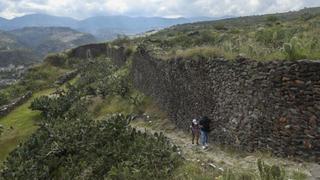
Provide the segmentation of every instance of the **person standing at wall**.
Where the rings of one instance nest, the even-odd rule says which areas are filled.
[[[192,143],[193,145],[195,140],[196,142],[196,144],[199,145],[199,140],[200,128],[198,123],[196,119],[193,119],[191,124],[190,128],[192,132]]]
[[[208,134],[210,130],[210,121],[208,117],[207,116],[203,116],[205,117],[202,117],[199,123],[200,129],[201,140],[202,148],[205,149],[208,147]]]

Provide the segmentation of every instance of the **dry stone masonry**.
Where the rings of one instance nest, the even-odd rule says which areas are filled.
[[[25,102],[32,96],[32,92],[30,91],[28,92],[24,95],[14,100],[8,104],[1,107],[0,108],[0,117],[3,117],[7,115],[13,110],[17,107]]]
[[[102,43],[100,44],[92,44],[81,46],[77,48],[72,49],[69,56],[71,57],[83,59],[99,57],[100,56],[105,56],[110,58],[115,61],[114,62],[114,63],[119,66],[123,66],[125,64],[126,60],[126,55],[125,48],[123,47],[118,47],[109,45],[111,44]]]
[[[67,82],[71,80],[77,76],[78,72],[77,70],[69,72],[68,72],[59,77],[57,81],[56,80],[55,84],[60,85],[62,85]]]
[[[156,100],[160,107],[168,113],[169,117],[180,128],[188,128],[191,119],[206,115],[212,120],[211,140],[221,144],[226,144],[249,151],[262,150],[267,150],[281,156],[293,156],[320,162],[320,61],[301,60],[297,61],[281,61],[263,62],[253,61],[241,58],[233,61],[227,60],[221,58],[192,60],[186,59],[161,60],[151,56],[141,47],[134,56],[132,74],[135,87]]]

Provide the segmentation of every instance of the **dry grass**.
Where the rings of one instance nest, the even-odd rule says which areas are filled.
[[[205,46],[201,46],[199,47],[195,47],[182,50],[173,51],[169,53],[169,58],[174,58],[193,59],[201,59],[214,58],[223,57],[227,59],[234,59],[236,56],[237,55],[229,52],[226,52],[224,49],[216,47]]]

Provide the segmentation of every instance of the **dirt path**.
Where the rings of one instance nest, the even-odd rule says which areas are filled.
[[[320,170],[320,166],[316,164],[310,163],[301,163],[286,159],[274,157],[272,155],[265,153],[252,153],[240,152],[236,150],[233,150],[216,145],[210,144],[208,150],[202,150],[201,146],[191,145],[191,135],[187,133],[177,129],[174,125],[167,120],[155,120],[151,118],[149,119],[145,120],[140,119],[132,122],[132,126],[141,131],[146,131],[152,133],[158,133],[162,132],[170,141],[181,148],[183,156],[186,160],[191,161],[197,161],[203,165],[207,165],[219,170],[224,171],[227,169],[232,169],[233,171],[254,173],[258,173],[257,164],[257,160],[261,159],[268,164],[272,164],[279,165],[286,169],[287,173],[293,175],[294,173],[298,174],[307,175],[308,179],[316,179],[319,175]]]

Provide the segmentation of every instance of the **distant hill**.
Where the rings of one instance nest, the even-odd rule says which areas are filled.
[[[0,17],[0,23],[4,23],[8,21],[7,19]]]
[[[13,18],[15,19],[4,21],[1,25],[0,23],[0,28],[4,30],[9,30],[18,29],[26,27],[71,27],[71,28],[76,26],[77,22],[77,21],[71,18],[65,17],[59,17],[42,14],[33,14],[29,15],[26,15],[21,17]]]
[[[203,21],[200,22],[190,23],[191,26],[206,26],[211,25],[224,24],[227,26],[238,26],[236,25],[243,26],[250,26],[255,24],[256,23],[263,23],[267,22],[271,20],[272,22],[272,19],[268,19],[268,17],[273,17],[277,18],[274,20],[283,21],[293,21],[299,19],[308,19],[313,17],[314,16],[318,16],[320,13],[320,7],[314,7],[312,8],[305,8],[297,11],[293,11],[281,13],[267,14],[250,16],[238,17],[224,17],[220,19]],[[188,26],[184,24],[179,27],[184,28]]]
[[[24,46],[20,43],[19,43],[17,38],[13,35],[7,32],[3,31],[0,30],[0,50],[8,50],[12,49],[23,48]]]
[[[104,38],[106,33],[112,33],[108,35],[114,38],[118,34],[122,34],[131,35],[147,31],[152,29],[156,29],[168,27],[173,25],[186,23],[191,21],[189,19],[181,18],[172,19],[155,17],[138,17],[116,16],[103,16],[99,17],[95,17],[89,18],[80,22],[78,28],[81,31],[88,32],[94,35],[100,39]]]
[[[69,28],[59,27],[27,27],[29,28],[18,29],[10,31],[0,31],[0,66],[6,66],[10,64],[18,65],[25,64],[23,65],[29,64],[40,61],[43,57],[49,53],[53,53],[57,52],[82,45],[96,42],[95,37],[91,35],[86,33],[82,33]]]
[[[32,49],[38,54],[43,56],[49,53],[54,52],[58,52],[63,50],[90,43],[95,42],[95,37],[89,34],[79,32],[69,28],[59,27],[41,27],[43,28],[35,27],[28,27],[26,28],[11,31],[9,32],[18,38],[21,43],[28,47]]]
[[[93,34],[97,38],[101,41],[110,40],[116,38],[120,34],[132,35],[140,33],[154,29],[160,29],[168,27],[174,25],[187,23],[199,21],[204,21],[208,20],[219,19],[219,18],[200,17],[190,18],[172,18],[150,17],[139,17],[117,16],[101,16],[93,17],[82,20],[76,20],[71,18],[65,17],[61,17],[53,16],[42,14],[33,14],[16,18],[9,20],[0,21],[0,29],[6,30],[10,30],[19,29],[26,27],[67,27],[78,30],[82,32]]]

